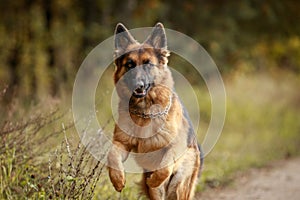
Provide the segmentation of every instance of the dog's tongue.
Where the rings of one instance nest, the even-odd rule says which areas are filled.
[[[146,90],[144,89],[138,88],[133,91],[134,95],[141,96],[147,95],[146,94]]]

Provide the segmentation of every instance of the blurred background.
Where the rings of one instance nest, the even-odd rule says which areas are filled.
[[[116,24],[122,21],[128,28],[147,27],[152,26],[159,21],[167,28],[182,32],[199,42],[208,52],[217,65],[223,77],[227,93],[227,116],[223,133],[214,150],[208,156],[203,174],[197,191],[205,190],[206,187],[218,187],[228,184],[237,171],[263,166],[273,160],[289,158],[300,154],[300,30],[300,1],[296,0],[279,1],[275,0],[244,0],[236,1],[214,0],[190,0],[186,1],[174,0],[143,0],[109,1],[99,0],[93,1],[63,0],[31,0],[9,1],[0,0],[0,134],[1,138],[0,153],[1,162],[0,177],[0,199],[25,197],[48,198],[67,198],[80,188],[82,198],[113,199],[115,194],[111,185],[107,182],[104,170],[83,151],[78,143],[71,152],[68,137],[75,143],[79,140],[70,136],[74,131],[70,117],[72,89],[76,74],[83,60],[92,49],[106,38],[112,36]],[[210,99],[205,86],[195,89],[200,101],[201,115],[200,130],[198,136],[201,142],[210,121]],[[195,85],[200,81],[188,64],[173,56],[177,69]],[[126,189],[117,197],[121,199],[135,199],[137,191]],[[79,159],[88,160],[92,170],[85,169]],[[52,154],[54,162],[50,162],[49,152],[57,152]],[[61,146],[58,152],[56,145]],[[94,182],[93,187],[87,187]]]

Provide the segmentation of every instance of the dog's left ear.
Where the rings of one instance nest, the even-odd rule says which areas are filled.
[[[152,30],[151,34],[148,37],[145,41],[144,43],[150,44],[152,46],[156,49],[167,49],[167,40],[163,24],[161,23],[157,23]]]
[[[116,53],[123,53],[130,44],[137,43],[136,41],[125,26],[121,23],[118,23],[115,30],[115,49]]]

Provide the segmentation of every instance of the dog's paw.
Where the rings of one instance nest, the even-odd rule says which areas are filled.
[[[109,171],[109,173],[110,179],[116,191],[121,192],[122,190],[125,186],[125,175],[123,171],[121,171],[110,168]]]

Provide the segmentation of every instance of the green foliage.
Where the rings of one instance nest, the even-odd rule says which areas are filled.
[[[42,161],[41,157],[49,148],[42,147],[47,143],[48,139],[54,134],[41,135],[36,133],[42,133],[44,128],[49,125],[58,117],[56,112],[53,112],[48,115],[41,115],[35,116],[28,120],[23,122],[14,123],[10,121],[5,121],[1,123],[0,134],[2,140],[2,144],[0,147],[0,199],[18,199],[27,197],[39,199],[44,197],[45,191],[41,183],[45,181],[46,163]]]
[[[105,166],[103,160],[95,160],[92,155],[88,152],[86,147],[82,146],[79,142],[76,148],[72,147],[65,135],[65,139],[61,144],[60,148],[55,151],[55,155],[49,158],[49,177],[48,183],[44,186],[48,197],[52,199],[90,199],[94,196],[94,192],[98,182],[101,177],[102,172]]]
[[[244,73],[239,72],[227,78],[226,84],[227,94],[227,114],[224,129],[218,142],[212,151],[205,160],[205,165],[202,178],[201,189],[205,188],[204,182],[209,186],[214,187],[228,184],[237,172],[253,167],[261,167],[274,160],[287,158],[300,154],[300,142],[299,137],[300,125],[299,123],[300,119],[299,94],[295,91],[300,82],[299,75],[278,71],[272,75],[263,73],[260,74]],[[210,102],[204,100],[202,104],[206,105]],[[202,90],[201,95],[206,94]],[[201,130],[201,134],[206,131]]]
[[[55,111],[48,115],[42,116],[38,116],[33,119],[26,121],[22,124],[5,126],[0,131],[0,135],[3,140],[5,145],[0,147],[0,199],[21,199],[25,198],[34,199],[92,199],[96,187],[99,179],[103,177],[102,172],[105,166],[103,160],[95,160],[92,155],[88,152],[86,148],[79,143],[76,147],[67,140],[67,132],[73,126],[63,127],[56,131],[52,130],[50,122],[56,122],[60,119]],[[52,146],[53,142],[49,142],[50,139],[56,138],[64,133],[65,137],[60,147],[56,149],[54,153],[48,154],[54,150]],[[48,134],[43,134],[45,128]],[[57,141],[53,144],[57,145]],[[42,122],[46,120],[47,123]]]
[[[62,96],[64,91],[72,87],[76,72],[87,53],[100,42],[113,34],[114,26],[119,22],[123,22],[130,28],[152,26],[158,21],[163,22],[167,28],[171,28],[189,35],[201,43],[210,53],[222,72],[229,72],[243,66],[246,60],[249,70],[255,70],[263,68],[285,68],[299,72],[299,41],[300,29],[295,19],[299,18],[298,8],[300,5],[298,0],[281,1],[271,0],[262,2],[257,0],[242,0],[238,2],[214,1],[143,0],[119,1],[113,0],[108,2],[103,0],[83,2],[79,1],[39,1],[35,0],[29,2],[25,1],[9,2],[1,4],[0,33],[1,38],[0,45],[1,52],[0,59],[0,85],[6,84],[15,89],[18,95],[28,100],[37,99],[47,96]],[[193,72],[183,70],[186,76],[193,75]]]

